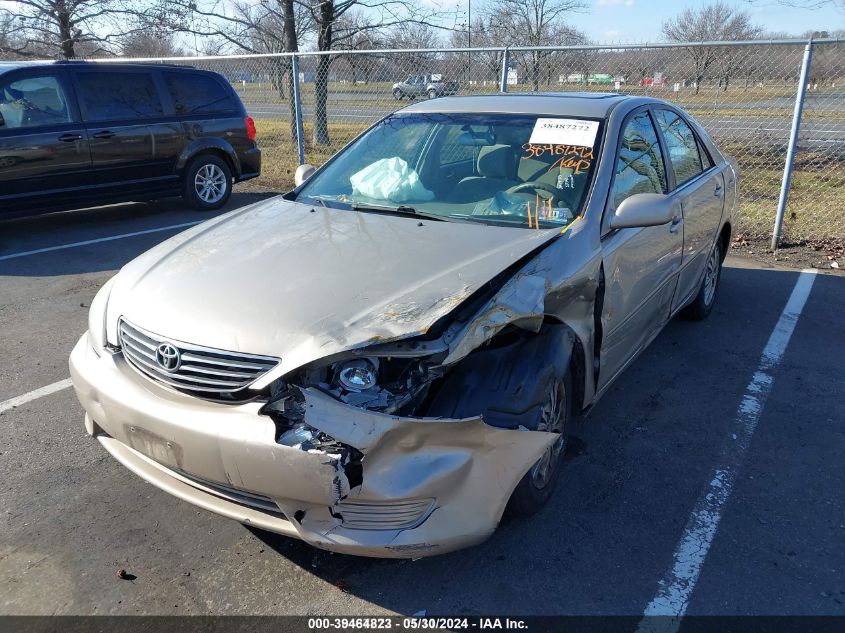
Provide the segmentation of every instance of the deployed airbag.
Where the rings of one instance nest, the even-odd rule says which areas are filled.
[[[388,200],[392,202],[399,203],[415,200],[420,201],[433,200],[434,194],[422,185],[418,173],[407,164],[402,158],[393,157],[379,160],[362,169],[351,176],[350,180],[353,190],[353,196],[357,195],[379,200]]]

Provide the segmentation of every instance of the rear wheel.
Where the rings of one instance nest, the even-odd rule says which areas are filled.
[[[215,210],[225,205],[231,195],[232,185],[232,176],[230,167],[225,160],[218,156],[211,154],[203,154],[193,159],[188,165],[185,171],[183,197],[186,203],[198,210],[206,211]]]
[[[693,320],[703,320],[709,315],[715,303],[722,266],[722,248],[721,239],[717,238],[706,263],[705,271],[699,291],[695,298],[683,311],[684,316]]]
[[[433,99],[437,97],[437,93],[436,92],[434,89],[430,89],[429,91],[428,89],[428,95],[429,99]]]
[[[548,383],[546,400],[541,406],[541,416],[537,430],[558,434],[558,438],[529,470],[516,487],[507,506],[506,513],[514,517],[524,517],[533,515],[545,505],[551,497],[559,479],[565,449],[572,406],[571,401],[572,386],[571,371],[563,377],[554,377]]]

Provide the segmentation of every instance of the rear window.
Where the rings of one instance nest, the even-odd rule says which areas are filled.
[[[177,114],[193,114],[224,113],[237,111],[237,105],[230,93],[220,82],[210,76],[185,73],[165,73],[165,80]]]
[[[81,72],[76,74],[80,92],[80,99],[85,109],[87,121],[112,121],[163,117],[163,107],[152,76],[146,73],[116,72]]]

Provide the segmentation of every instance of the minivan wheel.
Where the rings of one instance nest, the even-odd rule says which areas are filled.
[[[721,239],[717,238],[707,260],[701,285],[695,298],[682,312],[684,317],[694,320],[704,320],[710,313],[715,303],[722,266],[722,248]]]
[[[402,91],[397,88],[393,90],[393,95],[396,100],[400,100],[404,97]]]
[[[533,515],[543,507],[551,497],[559,479],[566,443],[571,411],[571,399],[572,387],[571,372],[568,371],[565,377],[555,377],[549,381],[546,400],[541,407],[539,430],[555,433],[560,436],[545,452],[523,477],[515,489],[507,505],[506,514],[512,517],[525,517]]]
[[[185,171],[183,197],[186,203],[198,210],[215,210],[225,205],[231,195],[232,179],[231,169],[225,160],[218,156],[210,154],[203,154],[192,160]]]

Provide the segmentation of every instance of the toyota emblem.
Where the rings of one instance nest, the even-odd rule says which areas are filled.
[[[181,353],[176,347],[168,343],[161,343],[156,350],[156,361],[158,365],[166,371],[171,372],[177,371],[181,365]]]

